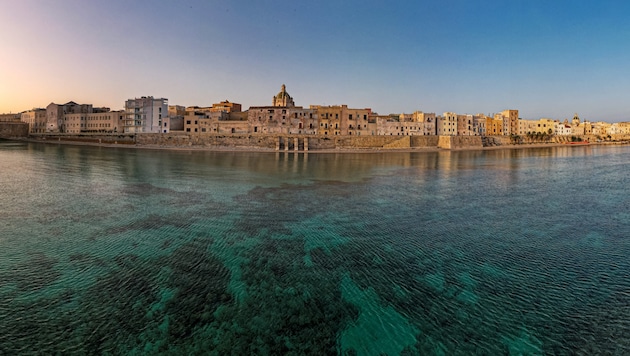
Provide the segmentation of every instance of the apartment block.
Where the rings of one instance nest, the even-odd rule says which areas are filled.
[[[124,133],[168,133],[170,130],[168,116],[168,100],[163,98],[154,98],[151,96],[129,99],[125,103],[125,118],[123,126]]]

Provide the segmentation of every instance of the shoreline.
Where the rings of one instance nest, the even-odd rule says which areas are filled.
[[[334,149],[313,149],[306,151],[301,150],[297,151],[293,150],[279,150],[256,147],[199,146],[176,146],[154,145],[140,145],[136,143],[120,143],[116,144],[67,140],[41,140],[30,138],[4,138],[7,140],[38,143],[101,147],[110,148],[124,148],[158,150],[179,151],[226,152],[267,153],[327,154],[342,153],[350,153],[354,154],[359,153],[371,154],[378,153],[406,153],[475,151],[496,150],[525,149],[529,149],[553,147],[575,147],[611,145],[628,145],[629,142],[604,142],[575,144],[563,143],[544,143],[516,144],[481,147],[471,147],[448,149],[433,147],[401,148],[358,148],[348,149],[344,148]]]

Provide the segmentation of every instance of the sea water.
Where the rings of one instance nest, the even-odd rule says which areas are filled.
[[[366,355],[431,354],[630,354],[630,146],[587,146],[455,152],[371,153],[267,153],[174,151],[78,146],[0,141],[0,354],[320,354]]]

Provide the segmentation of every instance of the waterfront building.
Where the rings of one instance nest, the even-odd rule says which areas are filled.
[[[457,117],[457,135],[460,136],[469,136],[474,135],[473,124],[473,115],[469,114],[463,114],[465,115],[458,114]]]
[[[168,105],[168,114],[171,118],[179,116],[184,116],[186,112],[186,107],[179,105]]]
[[[518,110],[505,110],[500,113],[503,118],[504,126],[503,134],[508,136],[513,134],[515,135],[519,132],[518,114]]]
[[[21,113],[15,113],[17,114],[10,113],[8,114],[0,114],[0,122],[17,122],[21,121]]]
[[[168,105],[168,119],[170,126],[168,131],[184,131],[184,117],[186,114],[186,107],[179,105]]]
[[[47,110],[42,108],[34,108],[34,109],[26,111],[20,114],[20,121],[28,123],[29,127],[29,133],[46,133],[47,117]]]
[[[123,127],[124,133],[168,133],[170,129],[168,117],[168,100],[164,98],[155,98],[150,96],[132,99],[128,99],[125,103],[125,121]]]
[[[611,126],[611,124],[606,122],[599,121],[592,124],[592,133],[593,135],[602,136],[606,136],[610,134]]]
[[[242,106],[241,104],[229,102],[230,101],[226,100],[219,103],[214,103],[210,109],[213,112],[228,112],[226,113],[235,112],[241,112]]]
[[[555,135],[560,136],[568,136],[572,134],[572,129],[570,125],[568,124],[568,120],[563,121],[565,122],[558,122],[560,121],[555,122],[554,133]]]
[[[537,129],[539,121],[537,120],[528,120],[520,119],[519,122],[518,135],[523,136],[533,133],[537,132]]]
[[[617,122],[619,123],[614,123],[610,125],[608,132],[611,135],[626,135],[630,134],[630,123],[628,122]]]
[[[397,136],[404,135],[404,123],[401,123],[399,119],[396,115],[381,115],[375,114],[370,117],[376,122],[377,130],[377,135]]]
[[[457,125],[458,121],[457,118],[457,114],[452,112],[446,112],[442,114],[444,115],[437,118],[437,134],[443,136],[457,136]]]
[[[342,134],[341,127],[342,112],[343,110],[341,106],[310,106],[317,109],[320,120],[318,130],[318,135],[338,135]]]
[[[493,117],[486,116],[486,135],[491,136],[498,136],[503,135],[503,131],[504,127],[503,120],[501,115],[495,115],[494,119]]]
[[[584,135],[591,135],[592,133],[592,124],[588,121],[584,121],[583,126],[584,124]]]
[[[381,131],[387,132],[387,135],[392,134],[398,134],[411,136],[422,135],[435,135],[436,120],[435,113],[424,113],[421,111],[416,111],[411,114],[400,114],[397,119],[392,116],[389,121],[399,123],[397,124],[388,124],[387,120],[381,121],[388,127],[383,127]]]
[[[47,115],[47,121],[46,132],[59,132],[64,133],[66,129],[74,131],[76,126],[70,126],[70,124],[76,124],[73,119],[73,123],[64,122],[65,115],[72,114],[85,114],[93,112],[93,108],[91,104],[78,104],[72,101],[64,104],[51,103],[46,107]]]
[[[473,115],[473,131],[474,135],[483,136],[487,135],[486,134],[486,129],[487,119],[485,115],[483,114],[475,114],[477,115]]]
[[[317,134],[318,114],[319,116],[317,107],[312,107],[307,109],[297,106],[284,107],[272,106],[264,106],[260,107],[250,107],[246,114],[250,133],[259,134],[307,134],[311,135]]]
[[[108,108],[95,108],[92,113],[85,114],[84,120],[81,124],[81,132],[92,133],[113,133],[122,132],[125,118],[125,110],[112,111]]]
[[[542,133],[553,134],[555,130],[556,123],[557,122],[553,120],[548,118],[543,118],[539,119],[536,127],[535,128],[537,133]]]
[[[423,123],[417,122],[415,119],[415,112],[411,114],[401,113],[398,118],[398,121],[401,125],[402,131],[401,129],[403,135],[407,136],[422,135],[423,129]]]
[[[425,113],[421,111],[417,111],[413,113],[413,120],[418,123],[422,124],[422,129],[421,133],[419,132],[420,135],[437,135],[436,126],[436,113]]]

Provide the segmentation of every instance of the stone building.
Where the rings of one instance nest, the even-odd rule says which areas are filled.
[[[503,121],[502,116],[496,114],[494,118],[487,116],[486,117],[486,135],[489,136],[498,136],[503,135],[504,124]]]
[[[214,103],[210,109],[210,111],[215,112],[228,112],[226,113],[235,112],[241,112],[242,108],[241,104],[229,102],[230,101],[226,100],[219,103]]]
[[[81,132],[92,133],[113,133],[122,132],[125,118],[125,113],[123,110],[115,111],[111,111],[107,108],[95,108],[93,112],[85,115],[84,120],[81,125]]]
[[[458,131],[458,123],[457,114],[452,112],[446,112],[442,114],[444,115],[437,118],[437,134],[441,136],[456,136]]]
[[[28,123],[29,129],[29,133],[45,133],[47,125],[47,110],[40,108],[34,108],[34,109],[26,111],[20,114],[20,120],[23,122]]]
[[[93,109],[91,104],[78,104],[72,101],[64,104],[51,103],[46,107],[47,115],[47,123],[46,132],[71,132],[63,130],[71,130],[72,133],[77,128],[74,118],[70,124],[66,119],[64,122],[65,115],[72,114],[83,114],[92,113]],[[80,126],[78,126],[79,130]]]
[[[437,131],[436,130],[436,113],[425,113],[421,111],[415,111],[412,116],[412,120],[422,125],[422,131],[417,133],[420,135],[436,135]]]
[[[486,129],[487,119],[485,115],[481,114],[475,114],[477,115],[473,115],[473,135],[478,136],[485,136],[486,134]]]
[[[21,120],[21,113],[15,113],[17,114],[10,113],[8,114],[0,114],[0,122],[20,122]]]
[[[247,113],[247,119],[249,126],[249,132],[256,134],[308,134],[312,135],[317,133],[318,111],[315,107],[306,109],[302,107],[291,106],[291,107],[266,106],[260,107],[250,107]]]
[[[473,124],[473,115],[469,114],[458,114],[457,117],[457,135],[460,136],[470,136],[474,135]]]
[[[155,98],[150,96],[132,99],[128,99],[125,103],[125,118],[123,128],[124,133],[166,133],[170,131],[168,116],[168,100],[164,98]]]
[[[374,114],[371,119],[375,120],[377,127],[377,135],[390,136],[398,136],[405,135],[404,122],[400,122],[399,116],[393,115],[380,115]]]
[[[500,113],[503,118],[504,126],[503,134],[508,136],[514,134],[515,136],[518,132],[519,128],[518,120],[519,120],[518,114],[518,110],[505,110]]]

